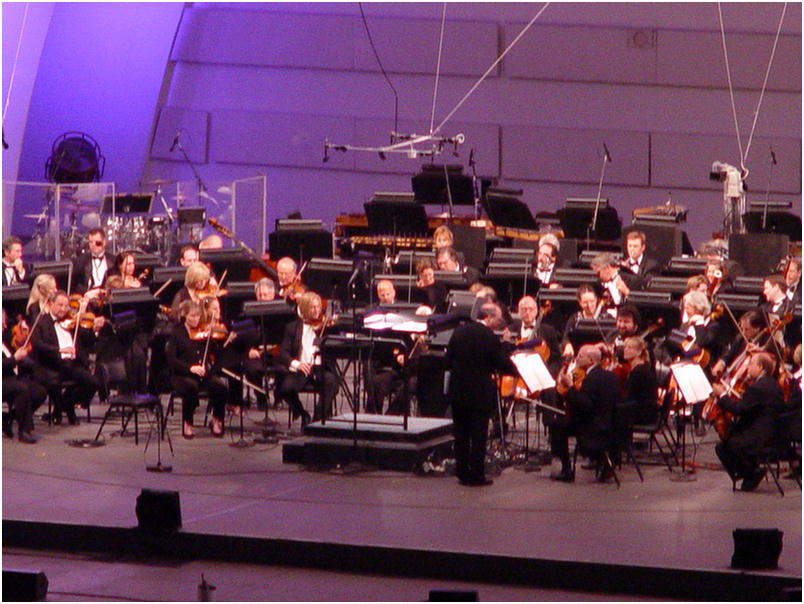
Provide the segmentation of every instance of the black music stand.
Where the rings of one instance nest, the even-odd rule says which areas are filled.
[[[435,204],[449,207],[451,217],[455,205],[466,205],[473,206],[475,201],[473,181],[472,176],[462,174],[463,169],[462,165],[423,165],[420,173],[413,176],[411,182],[415,201],[421,204]]]
[[[14,285],[2,287],[2,308],[6,310],[11,322],[11,318],[18,314],[25,315],[25,309],[30,293],[30,287],[25,283],[19,283]]]
[[[526,230],[537,230],[538,226],[528,206],[518,198],[523,194],[523,190],[508,190],[491,188],[487,192],[484,205],[487,213],[492,222],[496,226]]]
[[[168,267],[155,267],[151,283],[157,289],[164,287],[160,293],[159,300],[166,305],[170,305],[175,295],[184,285],[187,268],[179,266],[170,266]],[[168,286],[163,285],[169,281]]]
[[[573,347],[577,351],[583,345],[598,342],[602,340],[606,341],[606,336],[616,328],[616,321],[608,315],[601,315],[597,320],[589,319],[582,319],[568,332],[568,338]]]
[[[206,249],[200,250],[200,260],[204,262],[209,262],[212,266],[213,272],[220,278],[225,270],[227,273],[227,281],[247,281],[252,267],[252,261],[242,248],[238,247],[234,248]],[[221,286],[226,289],[226,283]]]
[[[150,214],[154,195],[151,193],[134,193],[128,194],[108,195],[104,196],[101,208],[101,215],[123,214],[126,215],[133,213],[146,214]]]
[[[501,301],[505,302],[509,308],[514,307],[524,295],[536,295],[540,288],[540,281],[533,276],[531,266],[527,264],[507,263],[495,263],[489,265],[481,281],[495,289]]]
[[[424,206],[414,202],[376,200],[364,203],[364,208],[368,223],[369,233],[377,235],[410,236],[427,236],[429,230],[427,218]]]
[[[364,273],[362,265],[355,267],[351,261],[314,258],[309,261],[304,273],[304,284],[311,290],[317,293],[323,298],[330,300],[337,300],[344,305],[350,294],[354,293],[361,302],[368,303],[370,293],[359,273]],[[354,273],[354,279],[352,279],[354,269],[358,268],[358,273]],[[350,278],[354,289],[353,293],[350,287]]]

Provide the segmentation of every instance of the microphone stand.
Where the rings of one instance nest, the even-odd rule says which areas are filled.
[[[596,198],[594,211],[592,221],[587,230],[587,251],[590,251],[592,233],[596,233],[597,222],[601,198],[602,185],[604,181],[605,172],[607,163],[611,162],[611,157],[604,143],[604,151],[602,167]]]
[[[180,135],[177,135],[176,141],[176,145],[181,152],[184,158],[186,163],[189,165],[197,183],[199,193],[198,194],[200,198],[200,192],[207,192],[207,188],[202,179],[195,166],[189,157],[182,144],[180,139]]]
[[[474,217],[477,221],[480,217],[480,192],[478,188],[478,184],[476,166],[476,162],[474,158],[474,149],[470,150],[469,165],[472,171],[472,182],[474,209]]]
[[[774,165],[777,163],[776,159],[775,154],[771,148],[771,159],[768,182],[766,187],[765,204],[763,211],[761,226],[762,231],[766,231],[768,208],[769,192],[770,190]]]

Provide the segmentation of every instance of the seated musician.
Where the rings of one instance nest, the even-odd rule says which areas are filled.
[[[377,282],[376,287],[377,299],[380,306],[392,305],[396,303],[396,290],[392,282],[387,279],[383,279]]]
[[[261,343],[255,340],[252,344],[258,344],[249,347],[242,365],[243,373],[248,381],[258,385],[262,385],[264,375],[269,371],[275,370],[275,357],[269,354],[269,350],[263,350]],[[271,278],[265,277],[255,283],[255,300],[263,302],[269,302],[274,300],[276,296],[276,286]],[[256,396],[258,409],[265,409],[267,402],[267,396],[257,391]],[[265,342],[267,347],[274,348],[275,342]]]
[[[136,269],[136,261],[132,252],[126,251],[118,254],[114,260],[114,269],[110,271],[109,276],[117,275],[121,277],[120,288],[138,288],[143,286],[141,279],[135,275]]]
[[[693,275],[689,277],[687,281],[685,293],[696,290],[708,295],[708,282],[705,276],[701,274],[702,275]]]
[[[214,293],[217,288],[212,286],[212,279],[211,272],[208,266],[201,262],[195,262],[187,268],[185,275],[185,286],[177,291],[172,302],[170,317],[174,322],[178,322],[180,314],[179,309],[180,305],[185,301],[189,300],[198,303],[200,303],[206,294]]]
[[[333,368],[322,362],[318,341],[320,333],[326,325],[322,325],[322,302],[320,296],[313,292],[306,292],[297,298],[299,319],[291,322],[286,326],[279,354],[279,362],[287,372],[282,381],[278,395],[290,405],[293,418],[301,417],[303,426],[310,422],[310,415],[303,407],[298,395],[299,391],[310,386],[320,387],[321,393],[313,417],[315,421],[330,416],[338,384],[337,378]]]
[[[291,257],[283,257],[278,260],[276,268],[277,276],[279,284],[279,296],[285,299],[288,303],[295,304],[297,300],[307,289],[301,284],[296,262]]]
[[[603,471],[604,456],[611,443],[612,435],[612,420],[614,408],[622,402],[620,382],[615,374],[600,366],[601,354],[597,346],[587,344],[581,347],[575,361],[576,367],[581,373],[575,376],[570,372],[562,370],[557,381],[561,390],[567,390],[564,395],[567,417],[552,418],[549,423],[550,431],[551,451],[561,462],[561,472],[551,474],[551,479],[566,482],[574,482],[574,472],[570,460],[568,437],[574,433],[581,454],[591,459],[597,465],[599,480],[608,479],[608,474]]]
[[[793,305],[791,301],[787,296],[787,284],[783,277],[778,275],[770,275],[765,278],[763,282],[763,295],[766,301],[760,308],[764,312],[769,315],[774,315],[778,318],[783,316],[786,312],[791,312]]]
[[[458,255],[454,248],[451,247],[439,248],[436,254],[438,270],[461,273],[467,288],[480,280],[480,272],[473,267],[466,265],[461,265],[459,261]]]
[[[433,235],[433,247],[436,252],[442,248],[453,247],[454,243],[454,237],[452,232],[447,225],[441,225],[435,229]]]
[[[427,305],[434,313],[442,313],[446,311],[446,300],[447,290],[443,283],[435,283],[435,264],[428,258],[420,259],[416,264],[416,270],[418,278],[416,283],[416,287],[423,291],[427,297]]]
[[[657,384],[656,373],[650,359],[649,351],[646,343],[640,336],[629,336],[624,341],[622,357],[627,369],[627,377],[623,407],[617,410],[627,415],[627,424],[652,424],[658,419]]]
[[[716,445],[715,452],[733,481],[742,479],[741,491],[754,491],[766,473],[758,467],[756,456],[762,449],[772,444],[775,436],[775,419],[783,407],[783,394],[780,386],[772,376],[774,368],[774,361],[768,353],[761,352],[752,355],[748,368],[748,385],[740,398],[727,393],[725,386],[719,382],[712,384],[715,395],[719,397],[717,403],[724,412],[733,414],[736,418],[733,422],[725,439]]]
[[[557,260],[560,247],[559,239],[550,233],[540,238],[539,245],[536,256],[536,261],[533,268],[533,276],[537,278],[542,287],[559,287],[559,285],[555,280],[555,271],[558,266]]]
[[[692,356],[697,356],[701,350],[707,351],[710,357],[717,353],[719,329],[718,323],[711,320],[711,305],[706,295],[698,291],[693,291],[686,293],[682,300],[684,312],[679,330],[685,333],[690,340],[690,344],[687,348]]]
[[[543,321],[543,317],[540,313],[538,305],[533,297],[526,295],[519,300],[517,309],[520,319],[516,321],[507,329],[514,338],[515,348],[520,349],[534,348],[544,342],[548,344],[549,356],[545,363],[553,377],[557,376],[561,363],[561,352],[559,348],[559,339],[555,329]],[[504,331],[503,339],[510,340]]]
[[[11,236],[3,240],[3,257],[2,262],[3,266],[2,285],[7,286],[28,282],[30,272],[25,264],[23,260],[23,250],[21,240],[15,236]]]
[[[89,252],[78,257],[74,263],[74,275],[75,291],[83,293],[105,287],[107,274],[114,265],[114,258],[111,253],[106,251],[107,241],[105,231],[101,228],[92,228],[88,234]]]
[[[711,300],[718,294],[726,293],[733,290],[733,285],[725,261],[719,258],[708,260],[704,270],[704,276],[707,282],[707,292]]]
[[[97,381],[89,370],[89,352],[94,344],[94,328],[104,318],[100,317],[94,320],[93,328],[78,327],[76,332],[75,318],[70,323],[69,312],[69,298],[65,292],[59,290],[54,296],[48,311],[41,319],[31,338],[33,356],[38,364],[34,372],[34,379],[44,386],[54,403],[53,422],[57,424],[61,423],[61,415],[65,411],[70,425],[78,424],[74,409],[77,403],[86,409],[97,389]],[[62,382],[67,378],[74,383],[62,396]]]
[[[751,353],[766,349],[770,342],[767,333],[763,333],[765,323],[761,314],[756,311],[747,311],[739,318],[739,331],[724,354],[712,365],[711,374],[713,378],[719,379],[727,368],[731,367],[738,358],[744,358],[747,362],[746,347]]]
[[[636,290],[645,290],[651,277],[659,274],[659,265],[654,259],[649,257],[645,254],[646,246],[646,235],[641,231],[635,230],[629,232],[626,236],[626,255],[621,264],[623,271],[623,277],[627,282],[629,289]]]
[[[219,235],[215,234],[210,234],[199,242],[198,247],[199,250],[206,249],[223,249],[223,240]]]
[[[20,442],[31,444],[35,443],[36,439],[32,433],[34,428],[33,414],[44,401],[47,393],[44,387],[35,381],[18,365],[27,358],[29,352],[26,346],[20,346],[12,352],[11,347],[6,344],[6,334],[8,326],[6,309],[2,310],[3,344],[3,358],[2,391],[3,400],[7,402],[9,407],[9,417],[3,419],[3,432],[13,439],[13,421],[16,420],[18,425],[18,438]]]
[[[179,266],[185,267],[185,268],[198,261],[199,261],[199,250],[193,245],[186,245],[181,248],[179,256]]]
[[[802,266],[800,257],[792,257],[788,259],[783,275],[787,286],[787,297],[795,304],[801,304],[802,298],[801,288]]]
[[[58,289],[55,277],[46,273],[41,273],[34,279],[26,306],[26,315],[28,323],[31,327],[35,322],[37,317],[42,311],[47,311],[50,302]]]
[[[561,341],[562,356],[575,357],[575,351],[570,341],[570,335],[577,327],[581,320],[590,320],[598,318],[602,309],[602,306],[594,289],[591,285],[585,284],[581,284],[577,290],[576,297],[580,310],[570,317],[566,322]]]
[[[603,252],[593,257],[589,267],[597,273],[599,284],[602,294],[606,294],[614,307],[619,306],[624,303],[626,298],[630,292],[630,289],[620,274],[619,265],[615,259],[614,255],[608,252]],[[614,311],[609,308],[608,312],[614,316]]]
[[[166,353],[171,371],[171,386],[182,399],[182,436],[186,439],[193,439],[193,415],[199,403],[199,392],[202,387],[208,391],[213,409],[213,414],[210,424],[212,434],[217,437],[222,437],[224,433],[225,408],[229,396],[228,381],[220,375],[211,373],[211,356],[217,352],[218,342],[208,337],[209,317],[204,325],[203,309],[201,303],[191,300],[185,300],[180,305],[177,315],[181,322],[172,332],[166,346]]]

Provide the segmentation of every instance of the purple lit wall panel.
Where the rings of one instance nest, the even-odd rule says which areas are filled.
[[[740,168],[739,154],[735,137],[687,134],[662,134],[652,136],[652,175],[654,187],[709,188],[713,190],[722,190],[722,185],[715,181],[708,181],[709,171],[713,161],[721,161]],[[773,193],[801,194],[801,144],[799,139],[754,137],[748,163],[750,171],[748,182],[750,199],[764,198],[770,169],[770,158],[769,147],[773,147],[780,164],[774,166],[771,188]]]
[[[629,83],[652,83],[656,81],[655,66],[656,56],[651,44],[651,31],[644,30],[646,47],[637,47],[633,41],[636,36],[640,43],[643,38],[636,35],[636,31],[619,28],[539,26],[532,26],[509,53],[505,65],[505,72],[508,77],[539,78],[555,80],[588,81],[611,81]],[[505,45],[509,44],[522,29],[523,24],[505,25]]]
[[[192,162],[199,164],[207,163],[207,146],[209,117],[208,112],[177,107],[163,106],[160,111],[151,151],[151,157],[179,161],[185,161],[180,149],[170,150],[176,134],[180,132],[179,140],[182,147]]]
[[[440,134],[450,138],[462,132],[467,140],[459,149],[459,157],[452,156],[453,146],[444,145],[444,154],[436,158],[435,162],[441,164],[466,164],[470,149],[476,149],[477,169],[479,174],[497,176],[499,172],[499,130],[495,125],[449,121]],[[358,171],[389,172],[405,174],[409,177],[420,169],[421,164],[430,162],[429,158],[410,159],[405,155],[387,153],[385,162],[374,153],[355,154],[355,166]],[[388,120],[377,120],[357,119],[356,144],[370,146],[389,144],[388,133],[390,129]],[[401,132],[420,133],[426,132],[426,128],[418,129],[416,123],[400,122]]]
[[[173,55],[172,60],[224,64],[306,67],[329,69],[352,69],[354,65],[354,50],[353,46],[354,26],[360,24],[350,18],[313,15],[288,15],[250,11],[224,10],[198,10],[190,9],[185,12],[186,22],[182,26]]]
[[[441,21],[439,13],[439,20],[393,19],[367,19],[373,40],[386,71],[393,73],[421,73],[434,75],[436,71]],[[462,75],[478,77],[485,72],[497,57],[497,25],[492,23],[454,22],[448,21],[444,32],[440,73],[444,75]],[[365,30],[359,19],[355,19],[356,70],[378,71],[377,61],[367,41]],[[491,76],[499,72],[495,70]]]
[[[214,162],[226,163],[305,167],[321,167],[324,152],[323,145],[325,138],[335,141],[355,140],[355,119],[306,115],[267,113],[257,113],[226,110],[213,111],[211,146],[211,157]],[[327,168],[354,169],[355,155],[331,152]]]
[[[597,130],[534,128],[524,129],[505,125],[502,130],[502,173],[505,179],[592,183],[598,182],[602,168],[603,146],[605,142],[614,160],[606,166],[606,183],[648,186],[649,139],[647,133]]]
[[[658,80],[669,85],[728,87],[728,83],[722,45],[722,39],[719,33],[662,31],[658,33],[657,58]],[[768,66],[775,36],[754,34],[744,35],[730,32],[727,25],[726,40],[733,87],[760,91]],[[801,36],[780,36],[767,86],[767,90],[801,91]]]

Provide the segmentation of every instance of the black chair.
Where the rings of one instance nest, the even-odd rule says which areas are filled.
[[[676,465],[679,463],[676,453],[672,432],[667,423],[670,409],[675,398],[675,392],[672,388],[665,392],[656,422],[649,424],[634,424],[631,429],[631,435],[627,447],[627,452],[635,466],[641,478],[642,474],[634,454],[633,439],[635,435],[647,437],[649,449],[655,444],[669,470],[672,471],[673,466],[670,462],[670,456],[663,449],[657,438],[657,433],[662,435]]]
[[[769,446],[762,449],[756,457],[756,461],[760,468],[770,474],[781,496],[784,497],[784,491],[779,481],[781,462],[786,461],[794,461],[801,462],[800,446],[801,442],[801,432],[800,427],[801,409],[779,412],[774,419],[774,440]],[[800,475],[793,474],[799,488],[802,486]],[[733,481],[733,489],[736,489],[735,481]]]
[[[117,411],[121,413],[122,421],[121,434],[125,433],[128,424],[133,416],[135,429],[135,445],[138,445],[138,438],[139,428],[138,415],[139,411],[150,412],[154,414],[161,437],[163,437],[165,420],[160,399],[156,395],[146,394],[121,394],[108,399],[109,406],[94,440],[98,441],[104,426],[111,413]]]

